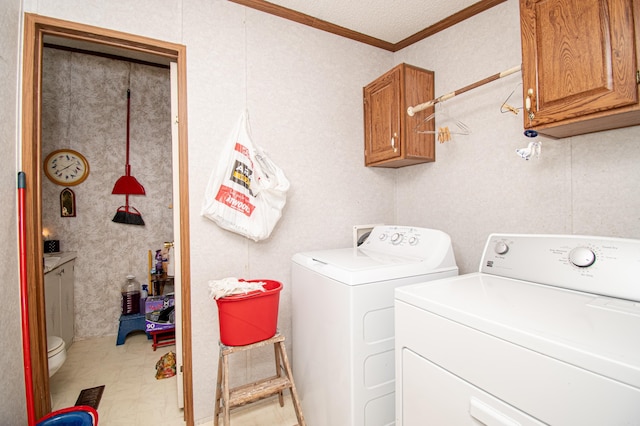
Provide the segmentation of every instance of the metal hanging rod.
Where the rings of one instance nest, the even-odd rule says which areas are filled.
[[[463,93],[483,85],[501,78],[515,73],[521,70],[521,65],[517,66],[478,81],[455,91],[451,92],[429,101],[412,107],[408,107],[407,112],[408,116],[414,116],[414,114],[430,107],[440,102],[442,102]]]

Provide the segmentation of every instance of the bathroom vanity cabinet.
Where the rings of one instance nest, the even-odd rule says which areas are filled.
[[[48,271],[45,269],[44,281],[45,291],[45,303],[47,335],[58,336],[63,339],[68,350],[73,341],[74,335],[74,277],[75,255],[60,256],[60,263]]]
[[[434,99],[434,72],[402,63],[363,88],[365,149],[365,165],[370,166],[396,168],[416,164],[435,161],[435,148],[434,121],[423,122],[433,112],[433,108],[422,111],[412,117],[407,114],[407,108]]]
[[[525,110],[523,126],[553,137],[564,137],[640,124],[640,98],[638,89],[640,62],[640,2],[632,0],[520,0],[521,35],[522,39],[522,68],[524,99],[531,105],[532,119]]]

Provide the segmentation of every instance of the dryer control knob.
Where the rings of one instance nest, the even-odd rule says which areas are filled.
[[[497,254],[502,255],[506,254],[509,251],[509,247],[505,242],[501,241],[495,244],[494,250]]]
[[[409,240],[409,244],[413,246],[417,245],[419,241],[420,240],[416,237],[410,237]]]
[[[587,267],[592,266],[596,259],[595,253],[591,249],[584,247],[575,247],[569,254],[569,259],[572,264],[579,267]]]
[[[394,233],[391,237],[391,242],[396,245],[401,243],[403,239],[403,235],[399,233]]]

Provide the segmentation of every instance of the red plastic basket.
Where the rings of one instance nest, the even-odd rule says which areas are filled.
[[[282,286],[281,282],[270,280],[246,280],[250,282],[263,282],[264,292],[257,290],[246,294],[226,296],[216,300],[218,308],[220,332],[220,339],[223,344],[229,346],[239,346],[246,345],[270,338],[276,334],[279,303],[279,296]]]

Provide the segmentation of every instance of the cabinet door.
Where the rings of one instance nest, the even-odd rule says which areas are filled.
[[[46,327],[47,335],[56,336],[61,336],[60,311],[61,307],[60,300],[60,268],[57,268],[44,275],[45,297]]]
[[[401,87],[401,68],[396,68],[368,86],[364,88],[364,111],[365,133],[365,164],[371,164],[379,161],[386,160],[401,156],[400,135],[400,113],[402,112],[400,91]]]
[[[638,94],[636,80],[636,57],[632,0],[520,0],[522,40],[523,86],[525,99],[532,92],[532,110],[535,115],[532,121],[525,114],[525,127],[534,127],[638,103]]]
[[[60,283],[60,299],[61,303],[60,310],[60,326],[61,334],[59,335],[65,342],[67,349],[71,346],[74,336],[74,260],[61,266]]]

